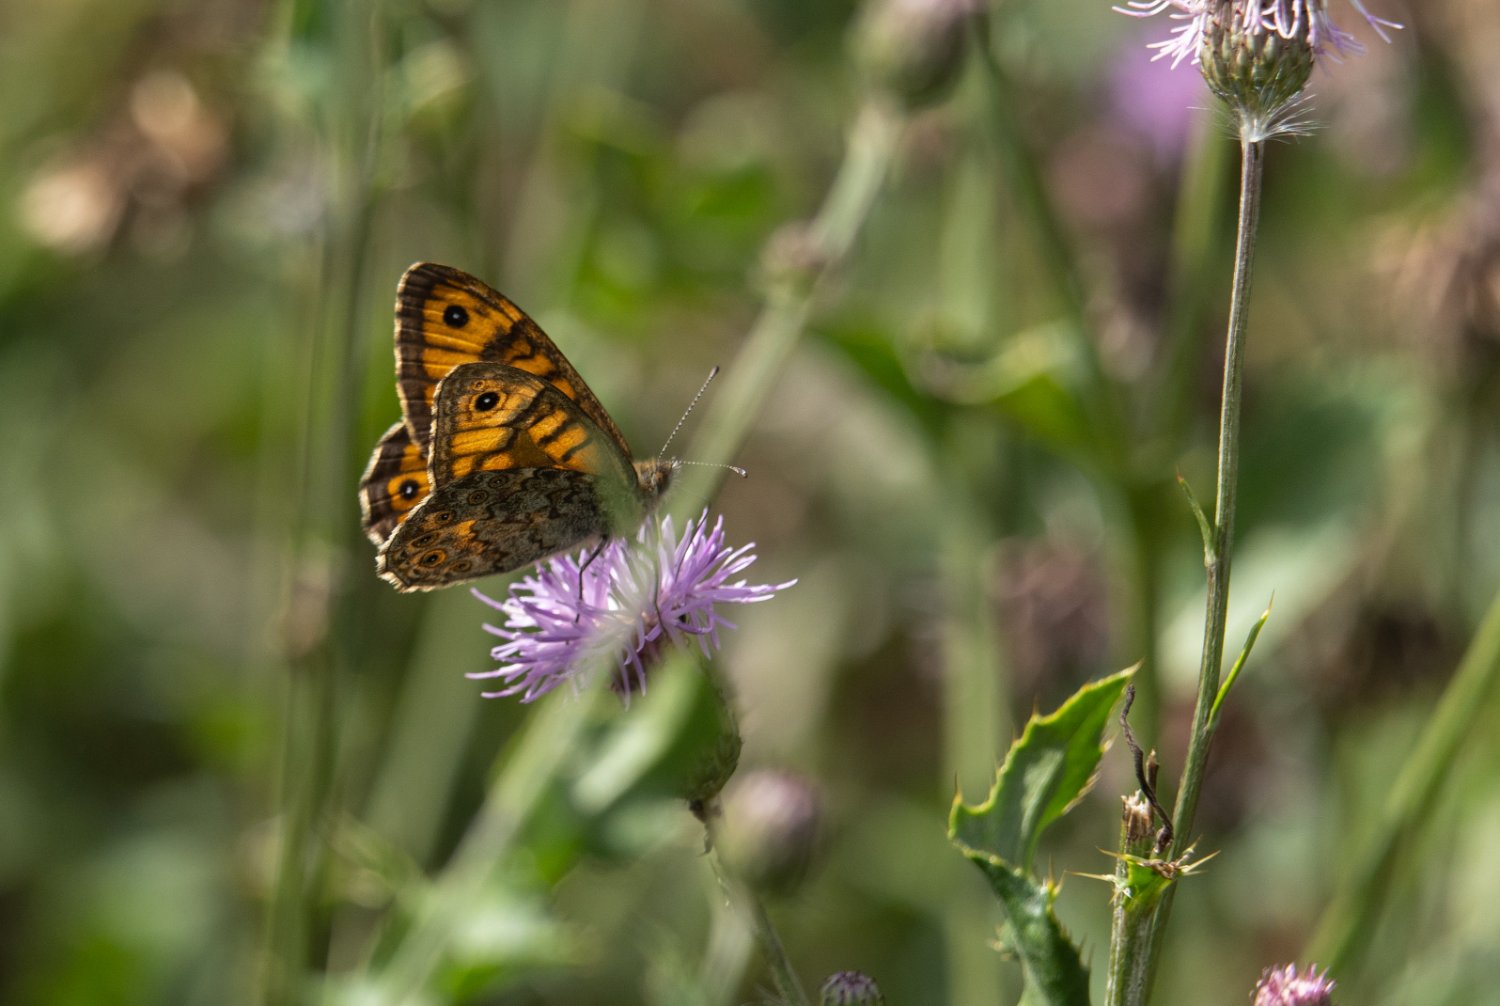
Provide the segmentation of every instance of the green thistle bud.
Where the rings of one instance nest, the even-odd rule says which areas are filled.
[[[1223,0],[1210,6],[1198,54],[1202,75],[1209,88],[1248,121],[1269,122],[1302,92],[1312,72],[1315,52],[1310,29],[1285,35],[1268,27],[1260,18],[1260,3],[1253,0]]]
[[[788,893],[796,888],[805,876],[816,851],[822,804],[815,789],[805,780],[789,773],[759,770],[742,777],[724,797],[724,822],[716,843],[725,862],[743,880],[757,890],[767,893]]]
[[[980,10],[979,0],[875,0],[866,7],[856,35],[857,55],[870,80],[913,109],[942,99],[961,68],[968,19]]]

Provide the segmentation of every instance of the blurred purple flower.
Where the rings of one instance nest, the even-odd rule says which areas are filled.
[[[1114,58],[1109,73],[1108,91],[1112,117],[1125,125],[1148,142],[1159,162],[1170,163],[1180,159],[1186,147],[1195,115],[1194,103],[1201,109],[1207,101],[1201,81],[1193,76],[1172,72],[1136,43],[1121,46]]]
[[[538,565],[536,572],[512,584],[507,597],[498,601],[475,589],[473,595],[505,615],[504,626],[484,625],[485,630],[506,640],[490,652],[500,666],[494,670],[466,675],[475,679],[500,678],[506,686],[484,694],[485,698],[518,695],[527,703],[569,680],[596,661],[613,656],[619,674],[613,685],[628,700],[633,692],[645,690],[647,673],[667,644],[683,645],[694,639],[706,657],[719,645],[719,628],[735,628],[717,609],[718,605],[762,602],[797,581],[768,585],[730,579],[754,564],[753,542],[735,549],[725,545],[721,517],[709,528],[706,510],[677,538],[669,517],[643,525],[635,542],[612,539],[596,555],[562,556]]]
[[[1247,33],[1272,32],[1286,39],[1306,39],[1315,56],[1327,55],[1335,59],[1341,55],[1362,53],[1363,47],[1354,36],[1338,27],[1328,9],[1328,0],[1126,0],[1126,4],[1112,9],[1131,16],[1146,17],[1171,11],[1170,18],[1184,23],[1173,29],[1168,39],[1149,44],[1156,52],[1154,59],[1170,58],[1174,68],[1186,58],[1197,64],[1201,46],[1214,14],[1232,6],[1241,21],[1240,28]],[[1359,0],[1347,0],[1384,41],[1390,41],[1385,29],[1400,29],[1400,24],[1370,14]]]
[[[1314,964],[1310,966],[1305,976],[1299,975],[1295,966],[1290,964],[1278,968],[1267,968],[1252,993],[1254,1006],[1330,1006],[1335,983],[1327,977],[1327,971],[1319,975]]]

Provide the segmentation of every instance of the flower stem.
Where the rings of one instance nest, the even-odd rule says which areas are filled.
[[[735,916],[743,914],[760,949],[778,994],[777,1002],[786,1006],[810,1006],[810,1002],[800,982],[782,941],[759,895],[720,854],[716,838],[717,828],[714,822],[722,818],[723,808],[717,796],[710,800],[702,818],[707,829],[710,861],[725,897],[725,902]]]
[[[765,957],[781,1002],[789,1006],[809,1006],[810,1002],[793,969],[784,947],[760,899],[744,885],[740,885],[745,902],[751,914],[756,938]]]
[[[1259,213],[1264,161],[1264,142],[1242,141],[1241,183],[1234,270],[1223,379],[1212,550],[1205,558],[1208,586],[1203,645],[1198,688],[1188,752],[1174,813],[1172,855],[1179,856],[1191,843],[1191,831],[1212,737],[1210,714],[1219,689],[1227,618],[1240,446],[1240,418],[1249,294]]]
[[[1167,855],[1179,860],[1193,843],[1191,828],[1203,782],[1214,725],[1212,713],[1220,685],[1227,616],[1240,448],[1240,421],[1249,297],[1264,168],[1264,145],[1261,141],[1242,140],[1241,182],[1230,312],[1227,330],[1221,406],[1216,497],[1211,540],[1205,552],[1207,599],[1198,689],[1187,756],[1173,816],[1174,837]],[[1164,891],[1161,902],[1150,910],[1143,922],[1117,933],[1123,944],[1111,947],[1112,966],[1120,961],[1122,982],[1111,984],[1110,1006],[1140,1006],[1147,1001],[1175,888],[1173,884]]]
[[[492,888],[494,876],[503,868],[512,847],[581,737],[592,705],[606,689],[601,684],[610,678],[600,667],[585,676],[590,682],[586,694],[571,702],[539,703],[513,747],[502,757],[505,767],[496,777],[482,806],[448,864],[422,893],[408,929],[400,937],[387,960],[371,968],[362,990],[363,1002],[376,1006],[414,1001],[430,982],[455,931]]]
[[[889,103],[874,97],[867,99],[851,124],[845,156],[815,218],[806,227],[808,271],[801,283],[775,282],[767,295],[767,301],[732,365],[725,369],[723,386],[707,405],[702,430],[682,454],[696,462],[721,463],[732,459],[778,380],[803,331],[824,278],[844,261],[868,218],[896,156],[904,119]],[[679,476],[670,509],[681,515],[696,511],[724,479],[724,471],[698,466]]]

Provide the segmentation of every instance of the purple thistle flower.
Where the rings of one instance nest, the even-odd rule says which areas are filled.
[[[736,627],[717,611],[718,604],[763,602],[797,581],[753,585],[734,577],[754,563],[753,543],[732,549],[725,544],[721,517],[709,528],[706,510],[677,538],[669,517],[644,524],[633,542],[614,538],[594,554],[557,557],[537,566],[536,572],[512,584],[504,600],[496,600],[475,589],[472,594],[506,616],[503,626],[485,625],[485,630],[505,640],[490,652],[500,666],[494,670],[466,675],[475,679],[500,678],[506,687],[482,694],[486,697],[520,696],[523,703],[537,699],[598,661],[613,657],[619,673],[612,685],[628,700],[634,691],[645,691],[647,674],[666,645],[695,641],[706,657],[719,646],[719,629]]]
[[[1295,965],[1289,964],[1282,967],[1266,969],[1252,992],[1253,1006],[1330,1006],[1335,983],[1327,977],[1327,972],[1318,975],[1315,965],[1310,965],[1306,976],[1299,975]]]
[[[1331,58],[1362,52],[1363,48],[1354,36],[1338,27],[1328,9],[1328,0],[1253,0],[1238,4],[1239,28],[1249,34],[1274,33],[1284,39],[1306,40],[1315,56],[1327,55]],[[1173,29],[1169,38],[1149,45],[1156,51],[1155,59],[1170,58],[1174,67],[1187,58],[1197,65],[1201,47],[1216,12],[1230,5],[1230,0],[1126,0],[1125,5],[1112,8],[1128,16],[1147,17],[1170,11],[1170,18],[1184,23]],[[1390,41],[1386,29],[1400,29],[1401,24],[1370,14],[1359,0],[1348,1],[1384,41]]]

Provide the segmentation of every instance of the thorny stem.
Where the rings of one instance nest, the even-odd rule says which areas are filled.
[[[1168,855],[1174,860],[1183,856],[1194,841],[1191,829],[1204,777],[1213,731],[1211,715],[1220,685],[1228,605],[1240,445],[1240,421],[1249,297],[1264,167],[1264,142],[1242,139],[1241,183],[1233,277],[1224,366],[1215,504],[1211,548],[1206,555],[1207,595],[1202,657],[1190,740],[1172,821],[1175,833]],[[1112,956],[1139,955],[1143,948],[1151,964],[1137,980],[1121,991],[1120,1006],[1139,1006],[1147,1001],[1176,885],[1168,887],[1149,924],[1136,930],[1145,947],[1112,948]]]

